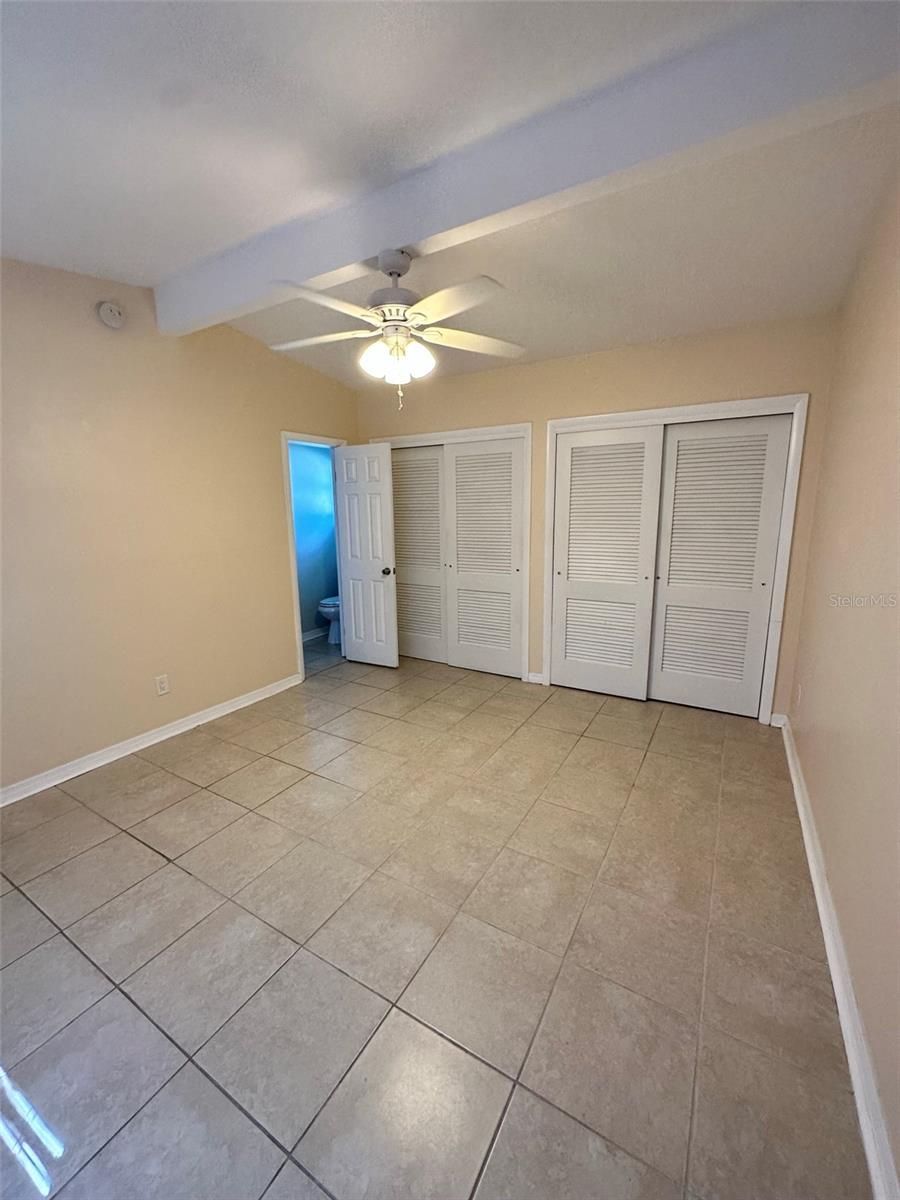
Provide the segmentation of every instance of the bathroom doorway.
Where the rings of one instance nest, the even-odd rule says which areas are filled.
[[[283,466],[288,517],[295,628],[297,639],[299,673],[307,677],[342,661],[333,463],[334,447],[345,443],[341,440],[285,432],[282,436]]]

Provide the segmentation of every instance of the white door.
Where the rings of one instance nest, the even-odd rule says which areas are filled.
[[[651,669],[649,694],[656,699],[753,716],[758,712],[791,424],[791,416],[781,415],[672,425],[666,429]]]
[[[393,494],[399,648],[400,654],[440,662],[447,662],[447,642],[445,616],[445,577],[442,528],[443,445],[394,449],[392,455]]]
[[[663,429],[661,425],[558,435],[557,444],[557,478],[555,504],[551,670],[551,683],[642,699],[646,698],[649,658]]]
[[[346,659],[393,667],[399,665],[390,446],[378,443],[361,446],[344,446],[335,448],[335,460],[338,557],[343,651]]]
[[[524,523],[524,443],[522,439],[501,439],[474,443],[456,443],[445,445],[445,527],[446,533],[448,662],[452,665],[519,677],[522,673],[522,642]]]

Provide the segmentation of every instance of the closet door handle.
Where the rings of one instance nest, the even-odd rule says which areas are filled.
[[[387,576],[391,574],[391,568],[389,567],[384,567],[381,572],[383,576],[384,575]]]

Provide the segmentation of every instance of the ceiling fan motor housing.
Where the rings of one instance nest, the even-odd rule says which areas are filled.
[[[408,310],[419,301],[420,297],[416,293],[404,288],[394,286],[387,288],[379,289],[371,295],[368,301],[368,308],[380,310],[385,322],[394,321],[404,321]]]

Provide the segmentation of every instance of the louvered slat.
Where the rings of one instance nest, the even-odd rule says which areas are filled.
[[[767,434],[763,433],[699,439],[681,438],[678,443],[675,468],[672,524],[668,579],[669,585],[721,587],[749,591],[754,583],[768,439]]]
[[[663,671],[679,671],[739,682],[743,677],[750,615],[745,611],[695,608],[671,605],[666,608],[663,637],[662,666]]]
[[[570,581],[632,583],[638,580],[645,447],[643,442],[574,446],[571,453],[571,476],[569,502],[568,565],[567,577]]]
[[[635,639],[635,606],[627,603],[596,601],[569,597],[566,603],[565,654],[567,659],[626,668],[630,668],[633,662]]]
[[[461,643],[484,646],[508,651],[511,644],[511,599],[508,592],[496,593],[477,590],[460,589],[458,593],[458,636]]]
[[[443,629],[443,606],[440,586],[421,584],[405,584],[397,582],[398,630],[401,637],[407,635],[417,635],[436,638],[441,638]]]
[[[395,453],[393,461],[393,484],[396,563],[398,567],[441,569],[441,510],[439,457],[436,452],[433,458],[403,458]]]
[[[510,575],[513,567],[512,529],[513,473],[512,454],[508,452],[496,453],[460,454],[456,460],[455,489],[457,570],[461,572],[481,572]]]

